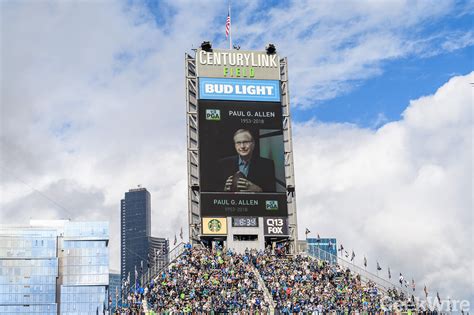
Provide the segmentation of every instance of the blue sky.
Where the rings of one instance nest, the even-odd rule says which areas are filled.
[[[453,51],[440,51],[431,55],[413,55],[399,59],[387,61],[381,67],[383,72],[379,76],[360,82],[356,82],[353,90],[348,93],[320,103],[315,108],[305,111],[294,111],[294,118],[299,121],[305,121],[309,117],[326,122],[347,122],[370,128],[380,127],[383,123],[398,120],[405,109],[409,105],[409,101],[425,95],[433,94],[443,82],[456,75],[465,75],[474,69],[474,49],[471,42],[469,46]],[[473,30],[473,23],[474,11],[468,10],[469,6],[468,2],[458,1],[452,14],[435,21],[431,21],[424,25],[422,34],[426,37],[437,36],[441,33],[450,34],[466,31]],[[441,37],[431,43],[433,51],[439,50],[440,41]]]
[[[410,100],[434,93],[439,86],[453,76],[466,74],[473,70],[473,5],[471,1],[441,1],[438,6],[446,8],[435,14],[421,17],[419,21],[406,29],[402,28],[391,30],[404,40],[411,41],[415,47],[419,41],[419,47],[393,57],[381,58],[375,63],[376,73],[362,78],[339,79],[346,87],[334,95],[310,101],[302,107],[296,105],[292,112],[294,121],[301,122],[312,120],[324,122],[341,122],[355,124],[362,127],[377,128],[388,122],[399,120]],[[246,32],[238,33],[243,24],[266,23],[268,28],[273,24],[272,14],[279,11],[291,13],[296,1],[252,1],[252,15],[247,12],[248,3],[233,1],[232,8],[233,40],[244,49],[248,48],[247,40],[254,49],[257,43],[263,44],[266,36],[264,31],[254,38]],[[131,1],[131,5],[143,5],[157,27],[168,30],[177,10],[168,3],[158,1]],[[226,46],[223,28],[227,11],[227,1],[213,2],[223,13],[210,18],[208,38],[222,46]],[[321,25],[327,20],[330,25],[334,22],[323,13],[318,20],[319,9],[316,5],[314,18],[306,27],[298,29],[297,33],[302,42],[308,37],[318,37],[320,31],[325,28]],[[357,45],[358,38],[366,34],[360,33],[353,37],[348,37],[335,46],[341,51]],[[446,42],[450,40],[458,41],[465,33],[469,34],[459,48],[446,48]],[[283,53],[289,49],[283,41],[280,46]],[[355,20],[365,18],[363,13],[350,18]],[[343,7],[348,2],[340,2]],[[413,3],[413,7],[417,7],[419,3]],[[436,6],[436,2],[431,2],[432,6]],[[341,24],[350,23],[342,20]],[[291,23],[284,26],[291,28]],[[201,16],[204,20],[209,17]]]
[[[474,48],[470,46],[451,53],[444,53],[429,57],[411,57],[387,62],[382,66],[383,74],[368,80],[356,83],[354,88],[348,93],[319,103],[314,107],[307,110],[295,110],[291,113],[296,121],[306,121],[310,119],[314,119],[324,122],[346,122],[356,124],[363,127],[376,128],[387,122],[399,120],[403,112],[409,104],[410,100],[434,93],[441,85],[454,75],[465,75],[474,69],[473,64]]]

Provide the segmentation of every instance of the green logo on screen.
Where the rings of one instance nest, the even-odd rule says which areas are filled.
[[[213,219],[209,221],[208,226],[209,230],[213,232],[218,232],[220,231],[222,226],[220,221],[216,219]]]
[[[220,110],[216,109],[206,109],[206,120],[219,121],[221,119]]]
[[[266,200],[266,210],[278,210],[278,201],[276,200]]]

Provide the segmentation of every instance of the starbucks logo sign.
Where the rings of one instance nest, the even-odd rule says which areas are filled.
[[[219,232],[221,229],[222,228],[221,223],[220,221],[216,219],[213,219],[208,222],[208,227],[210,231],[215,232]]]

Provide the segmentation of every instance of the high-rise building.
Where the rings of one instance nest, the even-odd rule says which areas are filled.
[[[58,237],[59,276],[60,294],[59,309],[61,314],[98,314],[103,313],[107,308],[107,291],[109,283],[109,250],[108,246],[109,236],[109,227],[107,222],[68,222],[64,226],[62,233],[62,237]]]
[[[147,261],[149,253],[149,242],[151,227],[151,199],[150,194],[145,187],[144,188],[131,189],[125,193],[125,198],[121,200],[121,275],[122,279],[126,279],[130,273],[130,279],[134,279],[136,269],[140,274],[146,272],[147,266]]]
[[[107,222],[75,222],[67,220],[31,220],[29,226],[0,226],[0,314],[91,314],[104,313],[107,309],[107,300],[106,293],[109,282],[109,253],[108,248],[109,230]]]
[[[131,288],[135,280],[135,274],[140,279],[143,275],[152,273],[158,271],[168,263],[169,243],[167,239],[155,237],[151,237],[151,197],[146,188],[131,189],[125,193],[125,198],[121,200],[121,277],[123,282],[129,279]],[[150,267],[150,273],[147,272]]]
[[[57,240],[57,230],[49,228],[38,228],[19,226],[0,226],[0,314],[38,314],[53,315],[57,314],[56,285],[58,275]]]

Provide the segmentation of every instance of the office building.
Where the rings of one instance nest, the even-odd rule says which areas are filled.
[[[117,271],[112,271],[112,269],[109,273],[109,308],[111,312],[111,313],[115,311],[117,306],[121,306],[121,277],[119,272]]]
[[[58,274],[57,241],[57,233],[55,229],[12,226],[0,226],[0,314],[38,314],[53,315],[57,314],[56,287]]]
[[[325,260],[332,264],[337,263],[337,242],[335,238],[309,238],[305,241],[307,241],[307,252],[311,255],[320,259]]]
[[[109,232],[108,222],[72,222],[66,222],[58,240],[59,274],[60,298],[59,303],[60,314],[88,314],[97,313],[102,314],[107,308],[107,292],[109,281],[109,250],[108,246]]]
[[[150,193],[144,188],[131,189],[125,193],[125,198],[121,200],[121,276],[124,281],[130,274],[130,279],[134,278],[136,268],[141,273],[145,272],[147,268],[147,262],[149,250],[149,240],[151,228],[151,200]],[[143,265],[143,271],[141,269]]]
[[[151,237],[151,197],[147,189],[141,188],[131,189],[125,193],[125,198],[121,200],[121,278],[124,283],[128,277],[132,287],[135,280],[135,273],[139,279],[146,275],[146,279],[166,265],[168,261],[169,243],[167,239],[155,237]],[[147,271],[150,267],[150,272]]]
[[[0,226],[0,314],[89,314],[104,313],[107,309],[107,299],[106,294],[109,278],[109,256],[108,245],[109,231],[107,222],[75,222],[67,220],[31,220],[29,226]]]
[[[155,237],[149,237],[150,251],[150,262],[149,264],[152,271],[155,274],[160,270],[165,267],[168,263],[169,241],[168,239]]]

